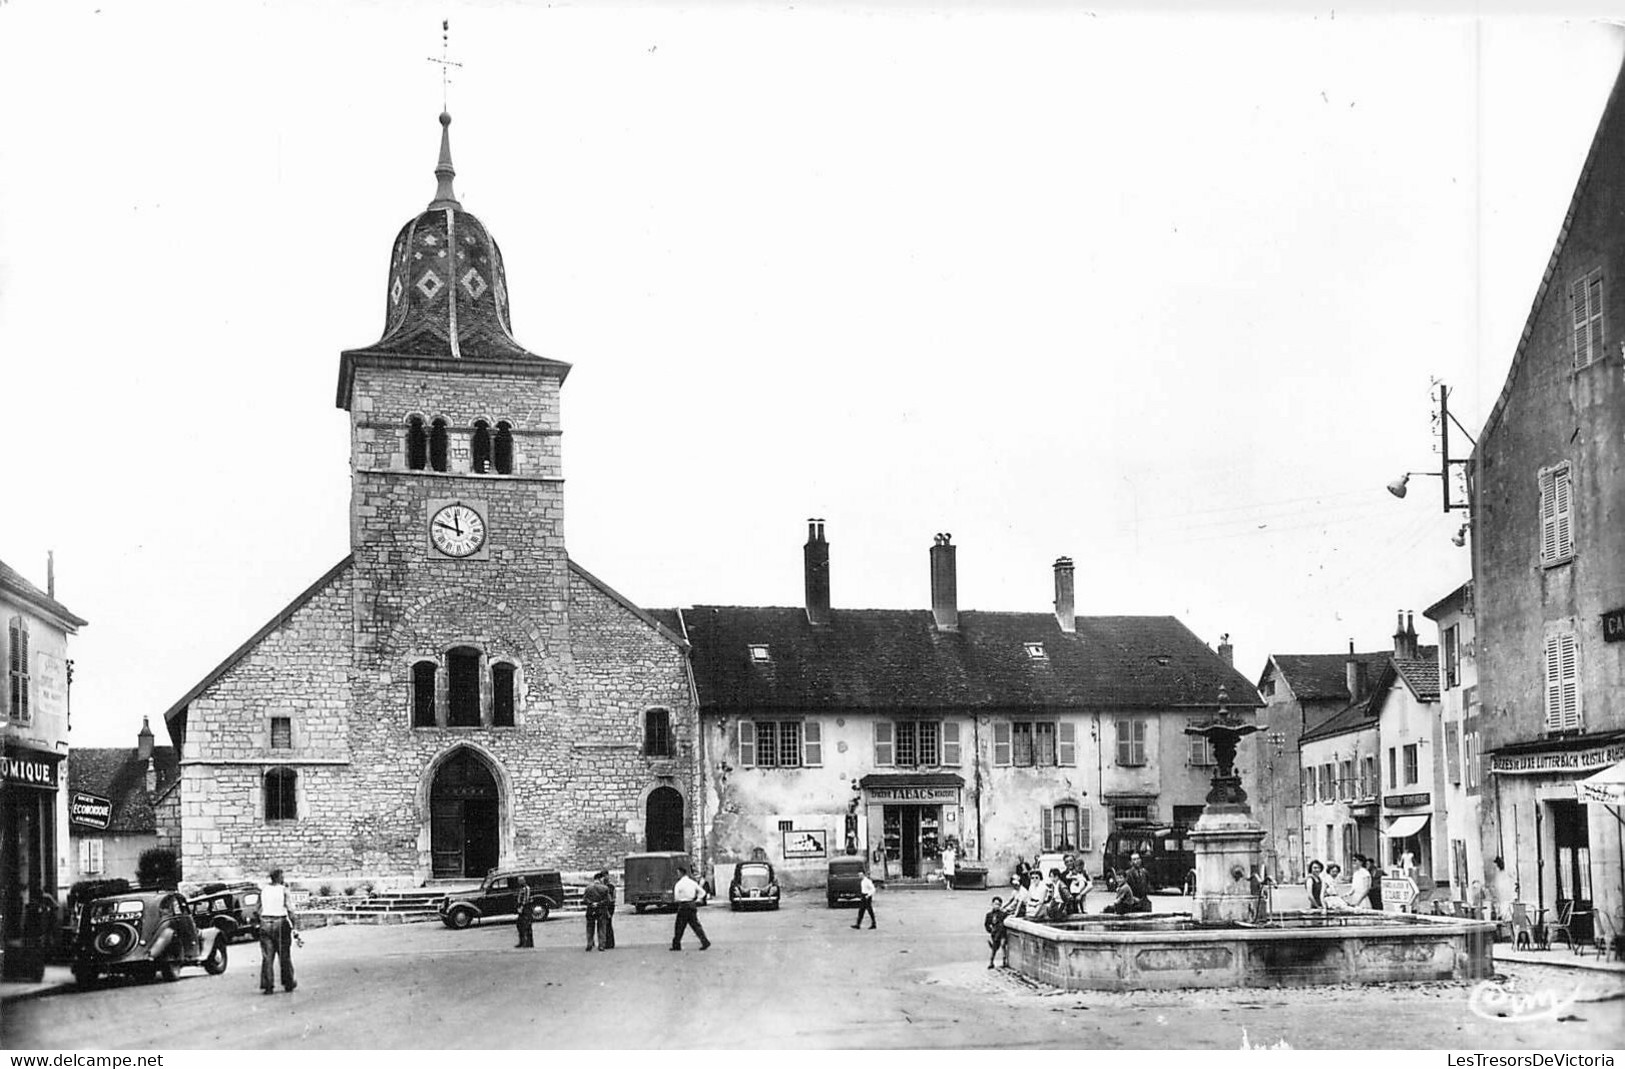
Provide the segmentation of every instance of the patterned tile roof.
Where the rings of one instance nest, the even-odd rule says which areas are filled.
[[[929,610],[832,610],[830,626],[814,628],[801,607],[700,606],[681,612],[693,653],[694,671],[702,709],[848,709],[1098,707],[1213,707],[1221,686],[1227,689],[1231,706],[1248,709],[1262,704],[1249,682],[1173,617],[1077,617],[1075,634],[1062,633],[1052,613],[961,612],[958,632],[938,631]],[[766,659],[753,659],[750,646],[766,646]],[[1043,656],[1032,656],[1027,645],[1037,644]]]
[[[75,748],[69,752],[68,788],[73,791],[82,791],[110,799],[112,803],[111,821],[106,833],[150,833],[156,831],[156,819],[146,787],[146,763],[140,759],[136,748]],[[152,754],[159,794],[178,779],[178,762],[175,750],[167,746],[154,746]],[[75,825],[72,830],[79,832],[91,831]]]
[[[1416,658],[1395,658],[1394,663],[1399,674],[1420,701],[1438,701],[1440,694],[1440,676],[1437,646],[1418,646]]]

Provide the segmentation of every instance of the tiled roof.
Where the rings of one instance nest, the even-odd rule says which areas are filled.
[[[1394,663],[1399,675],[1406,683],[1420,701],[1438,701],[1440,694],[1440,678],[1437,646],[1419,646],[1417,659],[1395,658]]]
[[[929,610],[833,610],[829,626],[811,627],[802,608],[700,606],[683,611],[702,709],[804,708],[847,709],[1096,707],[1212,707],[1223,685],[1233,707],[1248,708],[1262,705],[1250,683],[1173,617],[1078,617],[1075,634],[1062,633],[1052,613],[961,612],[957,632],[938,631]],[[749,646],[766,645],[767,659],[753,661]],[[1028,653],[1029,642],[1042,645],[1042,658]]]
[[[146,791],[146,763],[140,759],[136,748],[76,748],[69,752],[68,789],[97,795],[112,800],[111,822],[105,833],[150,833],[157,829],[151,798]],[[151,752],[160,793],[178,779],[178,761],[173,747],[155,746]],[[91,830],[74,825],[73,830],[84,832]]]
[[[1273,654],[1271,659],[1300,702],[1334,699],[1348,700],[1349,695],[1346,664],[1350,658],[1365,662],[1367,679],[1374,678],[1392,656],[1391,649],[1374,652],[1347,654]]]
[[[1379,721],[1378,710],[1373,708],[1373,694],[1367,697],[1332,716],[1318,725],[1302,733],[1299,740],[1301,744],[1332,737],[1368,727],[1375,727]]]
[[[39,589],[12,568],[0,560],[0,591],[9,592],[40,609],[56,617],[70,631],[87,624],[85,620],[76,616],[59,602]]]

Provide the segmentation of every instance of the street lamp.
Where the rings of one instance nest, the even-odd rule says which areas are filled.
[[[1451,458],[1449,440],[1450,427],[1452,423],[1476,447],[1474,439],[1449,411],[1448,406],[1449,387],[1439,383],[1439,412],[1437,418],[1441,443],[1440,448],[1441,463],[1439,471],[1425,472],[1407,472],[1386,485],[1386,489],[1397,498],[1404,498],[1408,490],[1408,480],[1412,475],[1438,477],[1442,479],[1443,510],[1447,513],[1455,509],[1466,510],[1471,506],[1468,500],[1457,501],[1453,498],[1451,484],[1452,466],[1459,465],[1464,468],[1470,463],[1467,458]],[[1459,546],[1464,544],[1466,524],[1456,537],[1461,541],[1452,540]]]

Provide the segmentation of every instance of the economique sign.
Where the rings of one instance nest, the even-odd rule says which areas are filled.
[[[69,801],[70,823],[100,830],[108,829],[111,820],[112,804],[110,799],[84,792],[74,792]]]

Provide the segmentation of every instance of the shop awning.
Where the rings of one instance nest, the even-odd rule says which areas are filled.
[[[1429,814],[1416,814],[1395,817],[1390,819],[1388,826],[1383,829],[1382,834],[1386,837],[1397,839],[1407,838],[1418,833],[1426,824],[1429,818]]]
[[[1625,759],[1614,765],[1604,769],[1587,778],[1579,780],[1575,783],[1576,797],[1583,803],[1617,806],[1625,805]]]

